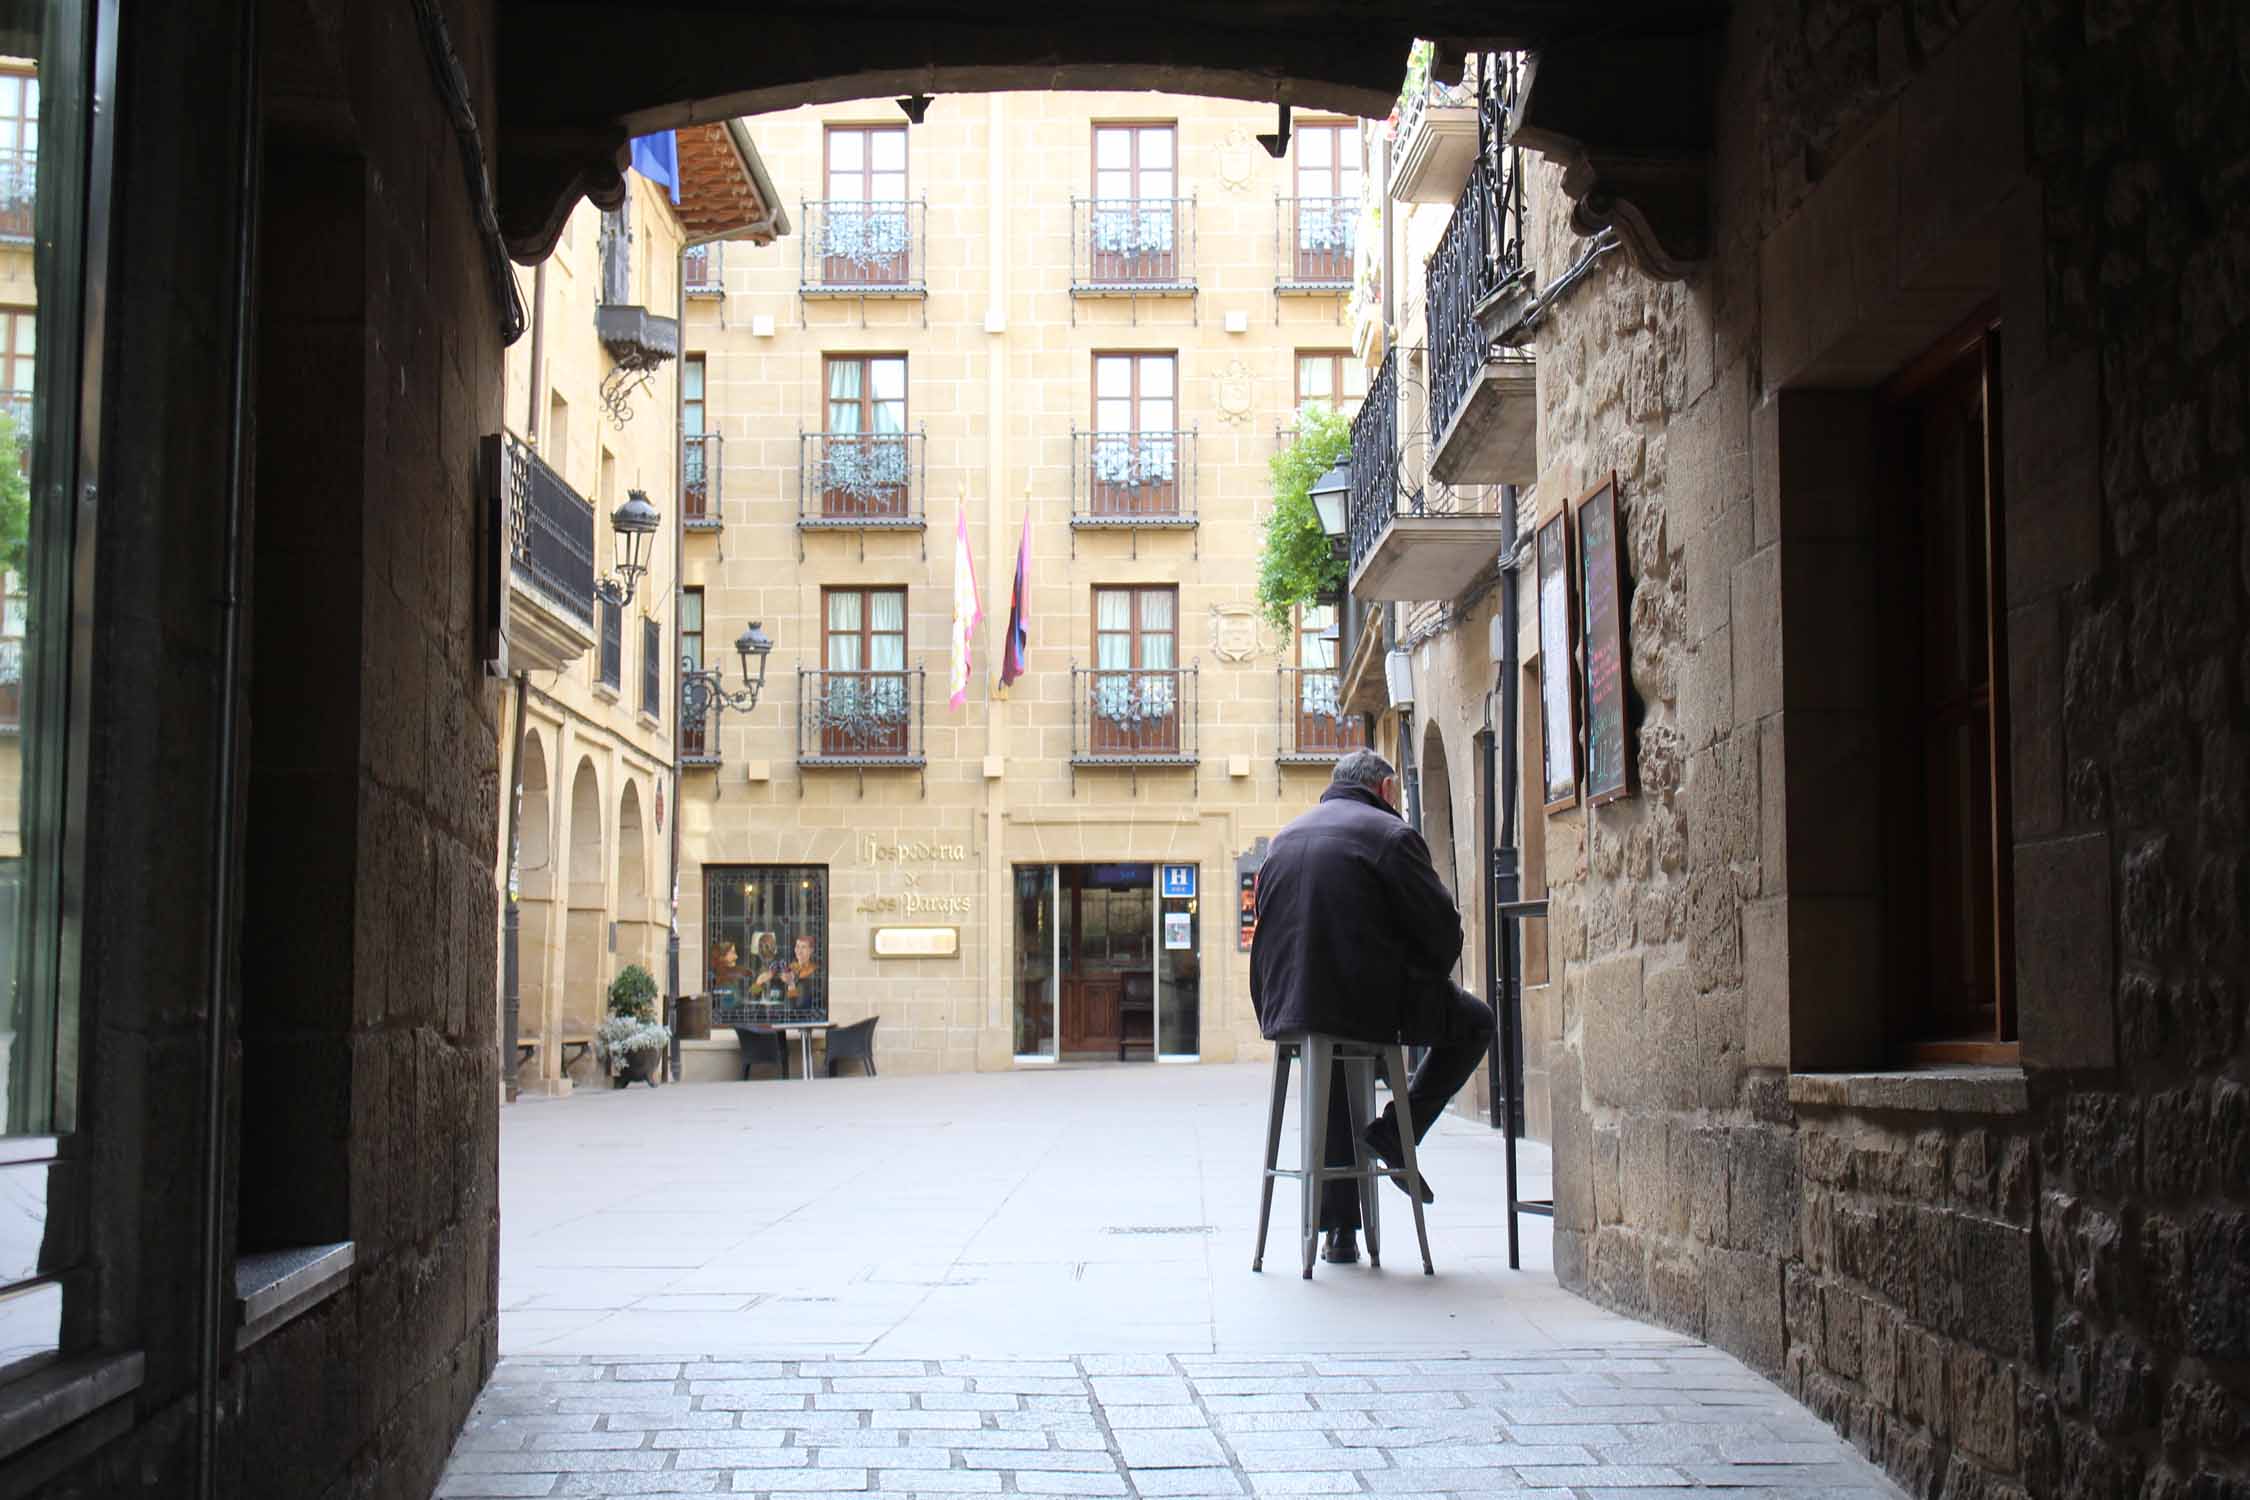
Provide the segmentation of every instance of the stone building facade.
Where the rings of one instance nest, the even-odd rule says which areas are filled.
[[[706,260],[690,293],[686,358],[700,393],[685,442],[713,476],[709,511],[689,524],[684,581],[699,628],[684,650],[740,686],[734,639],[755,620],[776,644],[756,710],[722,714],[682,759],[681,988],[717,1001],[714,1038],[686,1043],[686,1076],[735,1076],[741,1064],[729,1023],[765,1015],[776,985],[759,981],[809,936],[832,1021],[878,1017],[878,1067],[903,1071],[994,1069],[1071,1056],[1231,1060],[1258,1045],[1240,929],[1237,861],[1315,798],[1354,724],[1332,713],[1335,655],[1317,616],[1277,630],[1255,610],[1256,554],[1273,487],[1268,466],[1304,398],[1355,408],[1360,367],[1348,347],[1363,132],[1354,118],[1299,114],[1297,140],[1317,157],[1275,161],[1256,144],[1267,110],[1174,94],[1042,93],[947,96],[911,128],[887,98],[802,109],[761,119],[758,139],[777,176],[802,192],[795,240]],[[963,706],[947,703],[957,523],[965,527],[984,614]],[[996,688],[1020,545],[1028,534],[1028,672],[1004,694]],[[895,728],[855,737],[842,710],[861,691],[898,693]],[[941,956],[884,955],[877,933],[940,928]],[[1152,728],[1108,714],[1156,702]]]
[[[2223,467],[2241,445],[2238,209],[2219,184],[2243,148],[2239,128],[2204,134],[2219,99],[2240,88],[2230,19],[2160,7],[2093,12],[1995,1],[1954,7],[1740,5],[1723,47],[1706,256],[1666,281],[1611,253],[1545,310],[1536,330],[1537,476],[1520,515],[1527,527],[1617,476],[1639,789],[1629,798],[1543,815],[1534,789],[1521,812],[1550,893],[1548,1000],[1529,985],[1524,1022],[1552,1098],[1558,1272],[1598,1300],[1711,1339],[1772,1373],[1920,1495],[2222,1494],[2239,1482],[2246,1404],[2243,945],[2244,504]],[[1903,489],[1892,416],[1933,360],[1984,340],[1999,543],[1991,564],[2000,892],[1991,917],[2015,1011],[1989,1046],[1933,1047],[1926,993],[1898,920],[1938,874],[1893,863],[1898,823],[1921,815],[1897,794],[1898,685],[1886,674],[1914,640],[1884,606],[1917,580],[1889,548]],[[1416,648],[1413,717],[1431,732],[1481,721],[1495,663],[1474,615]],[[1529,252],[1535,286],[1553,285],[1596,244],[1562,165],[1532,159]],[[1526,572],[1517,654],[1537,666],[1536,592]],[[1535,81],[1518,140],[1543,141]]]

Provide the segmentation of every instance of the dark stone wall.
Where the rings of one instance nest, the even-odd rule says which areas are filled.
[[[2250,493],[2238,472],[2250,406],[2249,13],[2190,0],[1745,0],[1731,23],[1714,188],[1720,254],[1679,289],[1604,270],[1542,337],[1543,461],[1560,452],[1572,486],[1613,465],[1625,477],[1635,573],[1633,679],[1646,702],[1643,795],[1549,836],[1558,960],[1569,965],[1555,1063],[1558,1271],[1595,1298],[1709,1338],[1772,1373],[1920,1496],[2217,1496],[2250,1493],[2250,1068],[2243,1016],[2250,809]],[[1993,297],[2003,326],[2008,664],[2023,1082],[2015,1097],[1793,1087],[1792,1069],[1881,1065],[1884,993],[1858,851],[1869,845],[1858,710],[1837,695],[1863,661],[1865,450],[1863,392],[1902,363],[1862,326],[1943,292]],[[1577,251],[1554,211],[1533,235],[1544,278]]]
[[[424,1498],[497,1354],[497,1084],[493,1007],[498,690],[478,676],[472,644],[476,438],[499,427],[501,341],[456,143],[434,87],[410,6],[271,0],[261,6],[265,173],[253,373],[255,496],[250,517],[237,901],[239,945],[225,1092],[226,1250],[348,1236],[358,1257],[347,1288],[241,1353],[222,1364],[219,1492],[231,1496]],[[237,198],[227,110],[237,106],[237,5],[126,6],[120,46],[118,223],[110,329],[90,835],[85,1138],[94,1151],[90,1293],[72,1302],[80,1346],[147,1352],[126,1431],[24,1454],[0,1482],[69,1498],[192,1494],[201,1212],[201,1015],[215,832],[211,827]],[[493,5],[449,0],[444,11],[491,141]]]

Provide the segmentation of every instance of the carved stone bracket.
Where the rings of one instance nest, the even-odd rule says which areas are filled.
[[[568,132],[530,136],[502,133],[502,160],[505,169],[499,180],[497,212],[509,255],[521,264],[533,264],[551,254],[570,216],[582,198],[607,211],[622,206],[627,191],[623,173],[629,156],[629,140],[620,132],[605,131],[599,134]]]
[[[1720,42],[1717,31],[1557,45],[1534,54],[1526,64],[1519,103],[1508,130],[1509,142],[1548,157],[1563,169],[1562,188],[1573,203],[1572,228],[1584,236],[1614,229],[1635,267],[1657,280],[1681,280],[1711,253],[1711,152]]]

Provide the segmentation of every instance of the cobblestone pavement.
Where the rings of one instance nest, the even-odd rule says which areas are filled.
[[[614,1361],[592,1356],[505,1359],[461,1439],[439,1497],[797,1495],[1185,1497],[1540,1494],[1614,1500],[1696,1491],[1777,1500],[1790,1495],[1895,1500],[1900,1493],[1837,1437],[1774,1387],[1717,1350],[1689,1346],[1400,1360],[1121,1355],[1059,1360]]]

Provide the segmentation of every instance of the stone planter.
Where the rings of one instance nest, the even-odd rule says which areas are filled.
[[[612,1075],[613,1087],[621,1089],[634,1082],[646,1082],[653,1088],[659,1086],[656,1075],[665,1049],[649,1049],[643,1048],[626,1053],[623,1070]]]

